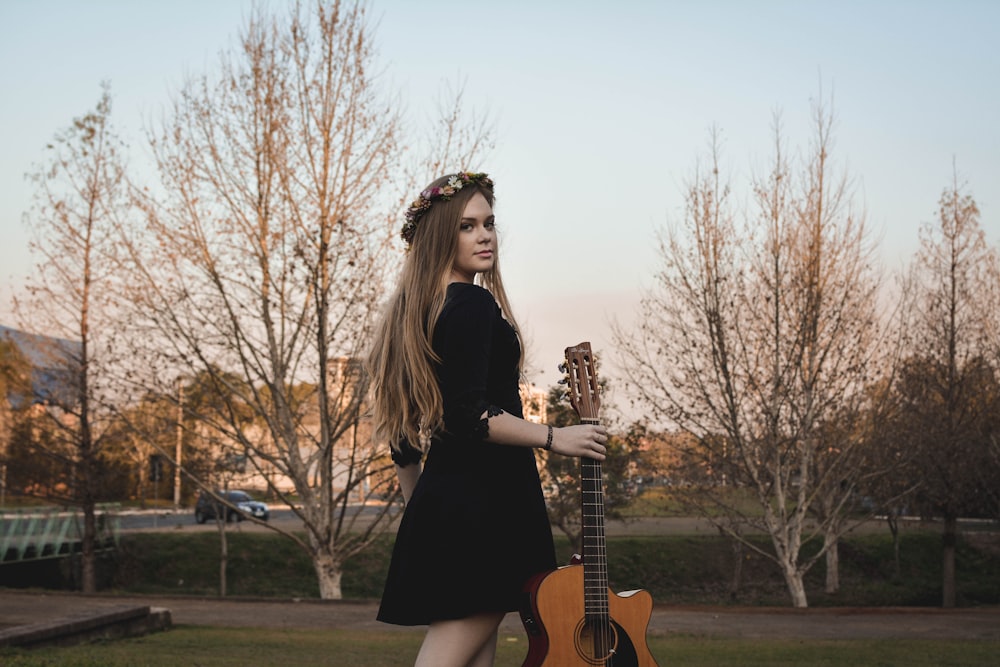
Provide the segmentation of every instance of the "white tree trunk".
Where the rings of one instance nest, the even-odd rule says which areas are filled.
[[[342,569],[339,563],[328,553],[316,553],[313,558],[313,562],[317,575],[319,586],[321,599],[334,599],[338,600],[343,598],[341,585],[342,573]]]
[[[808,604],[803,581],[804,573],[798,566],[799,555],[801,543],[800,537],[801,523],[801,517],[780,520],[768,511],[767,524],[775,551],[776,559],[781,570],[794,607],[799,608],[807,608]],[[780,492],[776,495],[779,503],[784,504],[784,495]]]
[[[836,532],[828,531],[825,536],[825,558],[826,570],[825,591],[828,595],[838,593],[840,588],[839,575],[839,538]]]
[[[790,562],[786,559],[782,559],[781,564],[782,572],[785,579],[788,590],[792,599],[793,606],[797,608],[808,608],[808,603],[804,586],[803,575],[798,570],[794,562]]]

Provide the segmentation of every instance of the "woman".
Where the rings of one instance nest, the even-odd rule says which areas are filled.
[[[485,667],[493,664],[498,626],[506,612],[518,609],[522,587],[533,574],[555,568],[553,543],[532,448],[543,448],[562,455],[604,459],[607,432],[602,426],[584,425],[555,429],[523,420],[519,392],[522,351],[498,266],[493,184],[486,174],[462,172],[435,180],[408,209],[402,235],[409,248],[397,289],[388,305],[369,359],[376,439],[389,441],[406,507],[398,532],[378,618],[387,623],[430,626],[415,663],[419,667]]]

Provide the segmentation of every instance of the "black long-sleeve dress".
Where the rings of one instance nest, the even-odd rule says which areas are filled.
[[[432,346],[442,360],[437,369],[442,394],[445,430],[433,438],[421,475],[405,511],[399,529],[377,619],[399,625],[422,625],[438,620],[462,618],[478,612],[517,610],[522,587],[533,574],[555,568],[553,541],[532,448],[487,443],[488,425],[482,414],[495,415],[502,411],[522,417],[518,383],[519,342],[513,328],[504,320],[492,295],[481,287],[464,283],[451,283],[434,335]],[[400,466],[419,460],[419,453],[404,443],[404,454],[392,453]]]

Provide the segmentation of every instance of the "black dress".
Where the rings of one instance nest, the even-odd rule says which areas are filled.
[[[433,348],[442,360],[437,369],[443,400],[445,431],[433,437],[421,475],[405,511],[399,527],[378,616],[379,621],[403,625],[422,625],[438,620],[463,618],[480,611],[516,611],[524,584],[534,574],[555,568],[553,541],[532,448],[487,443],[488,422],[480,416],[506,412],[522,417],[518,385],[519,344],[513,328],[504,320],[492,295],[481,287],[464,283],[451,283],[433,338]],[[401,465],[419,460],[419,453],[404,443],[405,454],[393,453],[394,460]]]

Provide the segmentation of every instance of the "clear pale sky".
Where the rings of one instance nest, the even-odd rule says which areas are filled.
[[[553,0],[476,2],[383,0],[370,3],[386,83],[399,89],[413,123],[429,116],[444,85],[465,79],[468,103],[495,116],[499,145],[482,166],[496,181],[504,276],[527,337],[535,381],[546,387],[554,382],[563,347],[589,338],[599,352],[610,352],[609,319],[630,322],[641,288],[650,286],[657,267],[656,230],[681,218],[683,186],[715,125],[723,134],[726,164],[736,187],[768,160],[774,112],[781,111],[787,145],[807,146],[811,99],[832,94],[837,121],[834,159],[851,173],[888,269],[897,269],[916,251],[919,225],[933,220],[940,191],[952,182],[954,165],[981,207],[983,225],[995,245],[1000,235],[1000,3],[994,0],[752,1]],[[23,216],[33,191],[23,175],[44,158],[44,147],[54,134],[96,105],[102,79],[111,81],[116,125],[141,160],[143,126],[159,115],[186,76],[215,68],[220,50],[230,47],[252,4],[243,0],[0,0],[0,323],[14,325],[9,299],[30,269]],[[267,7],[281,9],[287,0],[269,0]]]

